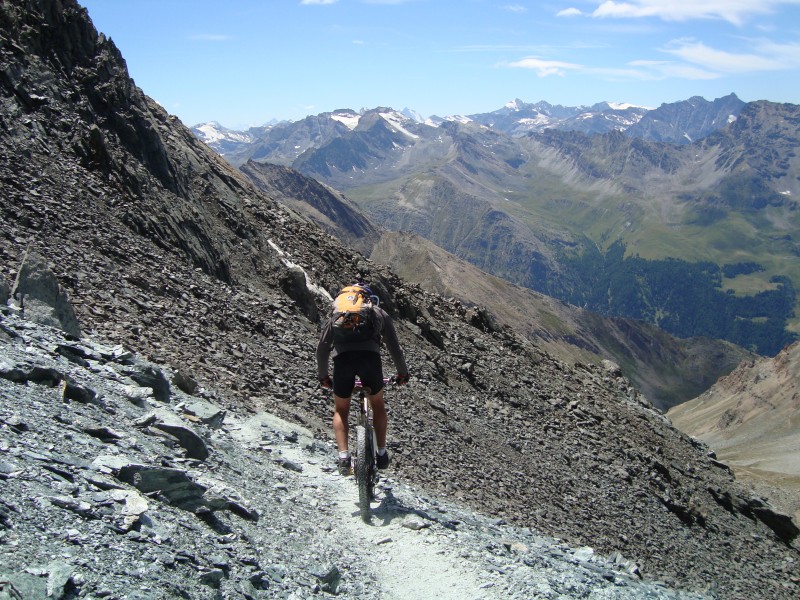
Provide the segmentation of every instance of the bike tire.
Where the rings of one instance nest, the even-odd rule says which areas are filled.
[[[371,440],[366,429],[363,425],[356,426],[356,445],[357,451],[356,456],[355,475],[358,486],[359,496],[359,506],[361,518],[364,522],[369,523],[371,519],[371,509],[370,505],[373,495],[372,456]]]
[[[377,484],[378,478],[376,459],[376,443],[373,429],[367,435],[369,464],[368,473],[368,492],[370,501],[376,501],[375,489]]]

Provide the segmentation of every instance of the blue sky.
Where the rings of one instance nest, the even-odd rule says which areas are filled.
[[[78,0],[88,11],[97,29],[112,38],[122,53],[138,86],[189,126],[212,120],[239,129],[277,119],[296,119],[341,108],[409,107],[425,117],[490,112],[515,98],[574,106],[610,101],[654,107],[698,95],[710,100],[735,92],[744,102],[762,99],[800,104],[800,0],[551,0],[542,2],[463,0]]]

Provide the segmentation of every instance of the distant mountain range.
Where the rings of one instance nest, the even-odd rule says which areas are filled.
[[[698,97],[652,109],[603,102],[590,107],[567,107],[516,100],[491,113],[420,120],[386,107],[357,111],[344,109],[230,135],[218,129],[198,127],[194,132],[234,164],[269,163],[291,167],[344,193],[376,222],[391,230],[414,232],[489,273],[592,311],[648,321],[679,337],[706,336],[728,340],[760,353],[773,355],[796,338],[800,325],[796,316],[800,266],[788,258],[800,255],[800,216],[796,199],[800,193],[800,162],[794,152],[800,143],[797,106],[764,102],[744,103],[733,94],[710,102]]]
[[[551,129],[582,132],[590,134],[622,131],[631,136],[647,140],[684,144],[701,138],[733,121],[745,105],[734,93],[710,102],[700,97],[650,108],[629,104],[602,102],[589,106],[568,107],[550,104],[544,101],[529,104],[517,98],[496,111],[465,116],[456,115],[443,117],[433,116],[426,118],[408,108],[396,113],[395,121],[412,121],[435,127],[450,121],[463,123],[474,122],[514,136]],[[215,122],[195,125],[192,130],[199,138],[234,164],[242,164],[248,158],[259,158],[254,155],[248,157],[248,149],[258,140],[283,137],[281,132],[296,128],[295,122],[277,122],[243,131],[228,129]],[[319,124],[327,120],[336,121],[354,129],[367,110],[357,112],[345,109],[308,117],[296,123]],[[312,146],[300,144],[296,156]],[[397,111],[386,108],[387,115]],[[278,130],[275,135],[268,133],[274,129]]]

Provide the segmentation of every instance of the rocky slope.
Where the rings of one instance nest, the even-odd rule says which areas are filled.
[[[784,502],[785,510],[800,519],[800,424],[797,417],[800,406],[800,344],[793,344],[773,358],[747,361],[699,397],[671,410],[668,415],[678,427],[701,439],[714,449],[720,459],[731,465],[739,477],[772,487],[771,494]]]
[[[625,130],[626,135],[643,139],[648,141],[667,142],[677,144],[686,144],[701,139],[735,121],[745,105],[734,93],[710,102],[701,97],[694,97],[681,102],[663,104],[659,107],[646,113],[635,123]]]
[[[231,411],[272,412],[311,431],[320,440],[329,440],[330,398],[316,386],[313,351],[327,294],[352,278],[368,279],[395,320],[415,378],[408,389],[390,395],[393,476],[428,493],[440,493],[493,516],[607,555],[617,552],[637,563],[643,576],[722,598],[797,595],[796,534],[791,522],[738,484],[726,467],[708,457],[704,447],[677,431],[614,368],[564,364],[508,329],[497,327],[484,310],[427,292],[357,254],[257,190],[133,84],[114,45],[94,30],[82,9],[71,0],[0,0],[1,53],[5,68],[0,76],[0,182],[0,279],[24,300],[32,290],[15,285],[28,255],[44,256],[70,298],[81,330],[110,346],[122,345],[149,361],[187,372],[205,388],[219,391],[218,406]],[[4,432],[3,460],[29,468],[24,436]],[[56,466],[76,481],[60,495],[78,494],[78,503],[60,500],[67,511],[84,510],[85,475]],[[24,398],[35,383],[24,369],[22,380],[3,392]],[[113,543],[92,537],[86,545],[107,556],[116,551]],[[92,393],[66,385],[72,403],[91,402]],[[10,517],[10,525],[23,531],[37,526]],[[187,558],[202,567],[225,569],[197,556]],[[306,531],[299,522],[295,534],[305,541]],[[47,539],[57,535],[50,529],[35,534]],[[154,499],[168,490],[160,483]],[[326,494],[310,491],[310,501]],[[63,568],[53,582],[64,581]],[[167,456],[186,458],[177,450]]]
[[[529,598],[531,591],[577,598],[589,593],[617,599],[701,597],[640,580],[639,567],[620,554],[604,558],[588,547],[577,548],[474,512],[391,479],[382,479],[371,528],[358,518],[357,493],[352,480],[339,477],[329,459],[331,445],[315,440],[310,431],[267,414],[224,408],[217,392],[198,386],[188,372],[174,372],[143,360],[123,348],[74,337],[24,318],[17,305],[0,311],[0,449],[0,593],[9,598],[193,598],[305,598],[315,594],[354,598]]]
[[[348,246],[356,249],[366,256],[370,255],[375,242],[384,231],[376,225],[361,211],[343,195],[313,179],[304,176],[292,169],[268,163],[261,163],[250,160],[240,167],[241,171],[260,189],[282,204],[310,217],[315,223]]]

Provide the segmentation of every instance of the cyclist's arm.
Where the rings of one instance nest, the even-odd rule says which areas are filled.
[[[329,375],[329,358],[332,346],[332,335],[331,322],[329,318],[324,325],[316,350],[316,354],[318,377],[320,381]]]
[[[385,314],[384,319],[384,337],[388,349],[398,373],[404,375],[408,374],[408,368],[405,361],[404,354],[400,345],[391,317]]]

